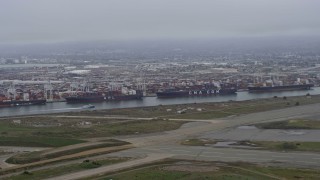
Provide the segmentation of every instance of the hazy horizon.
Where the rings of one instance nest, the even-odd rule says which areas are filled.
[[[70,0],[66,1],[60,0],[32,0],[26,1],[12,0],[8,1],[2,0],[0,4],[0,21],[2,25],[0,31],[0,44],[60,43],[65,42],[123,41],[166,40],[174,39],[178,40],[195,39],[236,38],[267,37],[297,37],[320,36],[320,10],[320,1],[314,0],[243,0],[239,1],[235,0],[141,0],[137,1],[123,0]]]

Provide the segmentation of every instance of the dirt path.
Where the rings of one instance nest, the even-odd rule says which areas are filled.
[[[85,151],[82,152],[69,155],[63,156],[56,158],[44,160],[32,163],[25,164],[23,165],[19,165],[5,169],[4,171],[11,171],[15,170],[17,171],[22,170],[26,168],[35,167],[46,165],[51,163],[69,160],[84,157],[101,154],[113,152],[128,149],[134,147],[131,145],[122,145],[124,146],[109,147],[96,149]],[[1,170],[0,173],[3,173]]]
[[[83,178],[94,176],[98,174],[100,175],[101,174],[113,172],[129,168],[135,167],[141,165],[158,161],[171,157],[171,155],[169,154],[151,154],[146,157],[141,159],[138,159],[121,163],[116,164],[108,166],[100,167],[101,168],[92,169],[74,173],[69,174],[56,177],[48,179],[46,180],[69,180]]]

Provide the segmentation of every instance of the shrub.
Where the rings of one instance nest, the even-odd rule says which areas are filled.
[[[31,175],[34,174],[28,171],[24,171],[23,174],[27,175]]]
[[[290,143],[286,142],[282,144],[282,148],[285,149],[291,150],[296,149],[297,149],[297,145],[293,143]]]

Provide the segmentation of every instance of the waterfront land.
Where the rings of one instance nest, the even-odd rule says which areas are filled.
[[[126,169],[133,169],[169,158],[173,161],[183,160],[197,166],[205,161],[218,169],[207,172],[205,177],[212,178],[227,178],[232,168],[225,168],[233,166],[239,169],[228,179],[243,177],[251,179],[272,177],[279,178],[289,178],[286,173],[291,174],[295,167],[307,168],[300,173],[305,174],[303,178],[313,178],[315,170],[320,167],[319,142],[313,141],[312,137],[306,136],[309,132],[289,134],[285,134],[289,139],[285,141],[280,139],[285,135],[272,137],[267,135],[264,140],[254,139],[246,139],[246,136],[250,137],[251,130],[240,128],[254,125],[258,128],[252,130],[258,138],[263,131],[274,130],[312,130],[312,133],[319,133],[317,128],[320,103],[320,96],[305,97],[307,96],[284,98],[276,97],[267,99],[238,102],[208,103],[198,103],[178,105],[162,105],[151,107],[132,108],[108,110],[75,112],[32,116],[25,116],[2,118],[0,132],[1,136],[0,140],[2,146],[20,146],[22,150],[25,146],[34,148],[43,147],[47,149],[27,152],[11,151],[6,147],[6,153],[0,156],[2,161],[0,174],[4,177],[26,178],[34,176],[34,179],[40,178],[65,179],[91,178],[99,174],[113,174],[101,177],[120,179],[128,177]],[[202,173],[196,172],[182,172],[174,168],[164,170],[164,165],[151,166],[128,172],[136,174],[138,178],[156,178],[161,176],[171,178],[202,178]],[[110,164],[101,165],[100,160],[112,157],[122,159]],[[214,147],[215,142],[234,141],[232,146]],[[93,161],[99,164],[86,164],[91,168],[81,168],[85,160]],[[60,172],[59,166],[72,167],[69,173]],[[251,164],[243,165],[245,170],[241,170],[237,164],[240,160]],[[225,139],[215,137],[234,137],[241,140]],[[219,161],[227,163],[226,167],[215,163]],[[50,169],[57,174],[53,175],[47,173]],[[195,159],[200,162],[188,162]],[[114,173],[119,171],[124,172],[119,174]],[[254,173],[252,169],[259,169]],[[44,177],[43,172],[49,175]],[[209,169],[201,166],[201,169]]]
[[[241,101],[218,102],[212,103],[193,103],[189,104],[167,105],[161,105],[148,107],[130,108],[117,109],[113,109],[94,111],[89,111],[81,112],[81,114],[86,116],[90,115],[97,116],[124,116],[144,118],[153,118],[176,119],[189,119],[193,120],[200,119],[207,119],[220,118],[235,115],[245,114],[258,112],[277,109],[286,108],[296,106],[316,103],[320,102],[320,95],[314,95],[314,96],[278,97]],[[63,113],[70,116],[74,115],[76,116],[80,113],[76,112]]]

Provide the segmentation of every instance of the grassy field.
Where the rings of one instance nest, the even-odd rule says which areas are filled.
[[[103,143],[94,145],[85,146],[68,150],[60,151],[53,153],[46,153],[46,151],[42,151],[30,152],[14,155],[5,161],[12,164],[23,164],[35,162],[46,159],[50,159],[58,157],[77,153],[94,149],[96,149],[108,147],[112,147],[125,145],[129,144],[129,143],[122,141],[116,140],[112,140],[112,139],[108,142],[105,140]]]
[[[298,105],[303,105],[316,103],[320,103],[320,95],[316,95],[311,98],[306,98],[306,96],[288,97],[285,98],[281,97],[264,99],[260,99],[244,101],[214,102],[216,103],[193,103],[189,104],[169,105],[161,105],[149,107],[130,108],[118,109],[107,110],[91,111],[85,111],[80,113],[80,114],[85,115],[105,116],[106,115],[124,116],[137,117],[145,117],[154,118],[156,117],[186,119],[208,119],[219,118],[234,115],[250,113],[270,110],[291,107],[296,106],[298,101]],[[79,115],[79,113],[69,112],[70,113],[64,113],[64,115]],[[183,110],[182,114],[176,113]]]
[[[101,180],[122,180],[126,179],[137,180],[178,180],[176,179],[183,180],[207,179],[228,180],[236,180],[240,179],[245,180],[252,180],[289,179],[302,179],[315,180],[320,177],[320,172],[315,169],[291,169],[287,168],[266,166],[250,164],[246,163],[214,163],[192,162],[180,162],[170,163],[155,165],[119,173],[113,175],[109,175],[99,178],[95,178]]]
[[[294,119],[296,120],[280,121],[267,123],[255,124],[256,127],[263,129],[320,129],[320,121],[318,120],[310,120]]]
[[[0,146],[17,146],[36,147],[59,147],[64,146],[81,143],[86,142],[82,140],[80,140],[67,138],[49,137],[43,137],[25,136],[27,137],[22,136],[18,137],[14,137],[0,136]]]
[[[89,126],[77,126],[77,122],[74,122],[74,124],[66,124],[61,126],[53,127],[34,127],[28,124],[14,124],[9,121],[0,121],[0,145],[5,146],[28,146],[51,147],[57,147],[79,143],[84,142],[82,139],[86,138],[103,137],[110,137],[118,135],[124,135],[137,134],[159,132],[169,130],[173,130],[178,128],[186,122],[178,121],[154,120],[150,121],[140,120],[135,121],[127,121],[116,123],[109,123],[101,122],[93,123]],[[28,122],[33,118],[26,118],[22,120]],[[38,117],[38,121],[41,122],[41,118]],[[47,121],[44,117],[43,121]],[[78,122],[82,122],[79,119]]]
[[[289,142],[269,141],[239,141],[235,143],[233,147],[235,147],[238,145],[252,147],[259,147],[262,149],[266,150],[283,151],[305,151],[320,152],[320,142]],[[217,141],[204,139],[189,139],[181,142],[182,145],[195,146],[204,146],[208,144],[214,144],[219,141]]]
[[[261,147],[264,149],[280,151],[305,151],[320,152],[320,142],[284,142],[266,141],[251,141],[248,143],[252,144],[255,144],[256,146]]]
[[[203,139],[188,139],[181,142],[182,145],[193,146],[205,146],[207,144],[214,144],[215,142],[211,140]]]
[[[88,169],[97,168],[103,166],[109,165],[122,162],[129,160],[128,158],[109,158],[100,160],[92,161],[88,160],[81,162],[83,163],[78,163],[67,165],[51,168],[41,170],[31,171],[26,171],[18,175],[7,178],[9,180],[37,180],[49,178],[69,173],[76,172]]]

